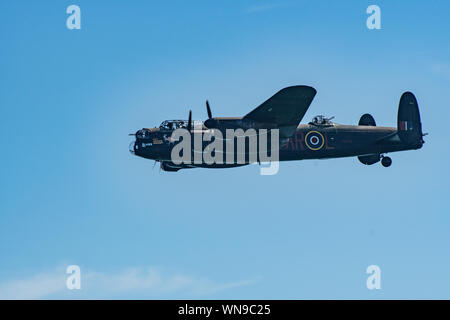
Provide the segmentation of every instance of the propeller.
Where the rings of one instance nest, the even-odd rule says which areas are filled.
[[[208,119],[211,119],[212,118],[212,114],[208,100],[206,100],[206,104]]]
[[[215,122],[212,117],[212,114],[210,106],[208,100],[206,100],[206,104],[208,119],[204,121],[204,125],[208,128],[213,128],[215,126]]]
[[[190,109],[189,114],[188,122],[187,129],[190,132],[192,128],[192,112]]]

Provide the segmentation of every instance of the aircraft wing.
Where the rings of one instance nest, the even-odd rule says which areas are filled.
[[[282,89],[243,118],[261,123],[268,123],[275,124],[280,130],[280,135],[286,137],[291,136],[295,131],[299,123],[305,114],[316,94],[316,90],[314,88],[307,86],[293,86]]]

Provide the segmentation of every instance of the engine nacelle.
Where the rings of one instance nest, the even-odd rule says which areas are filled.
[[[167,161],[162,161],[160,165],[160,168],[164,171],[172,172],[176,172],[181,169],[181,167],[177,166],[171,162]]]
[[[366,165],[371,165],[376,163],[380,161],[380,154],[372,154],[370,155],[358,156],[358,160],[362,163]]]

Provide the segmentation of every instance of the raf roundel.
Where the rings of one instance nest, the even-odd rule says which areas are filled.
[[[323,136],[320,132],[316,131],[310,131],[306,134],[305,139],[305,143],[308,148],[314,151],[320,150],[324,145],[324,141],[325,141]]]

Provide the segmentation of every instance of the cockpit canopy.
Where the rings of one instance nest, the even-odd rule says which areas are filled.
[[[152,138],[152,137],[154,130],[152,129],[144,128],[142,129],[137,131],[136,134],[136,138],[143,139],[148,139]]]
[[[159,128],[163,130],[174,130],[182,128],[186,129],[188,125],[188,120],[165,120],[160,124]],[[202,127],[203,125],[202,121],[197,120],[193,120],[190,127],[194,128],[198,126]]]
[[[310,123],[311,125],[322,126],[332,125],[331,119],[335,118],[334,117],[328,118],[322,115],[318,115],[314,117]]]

